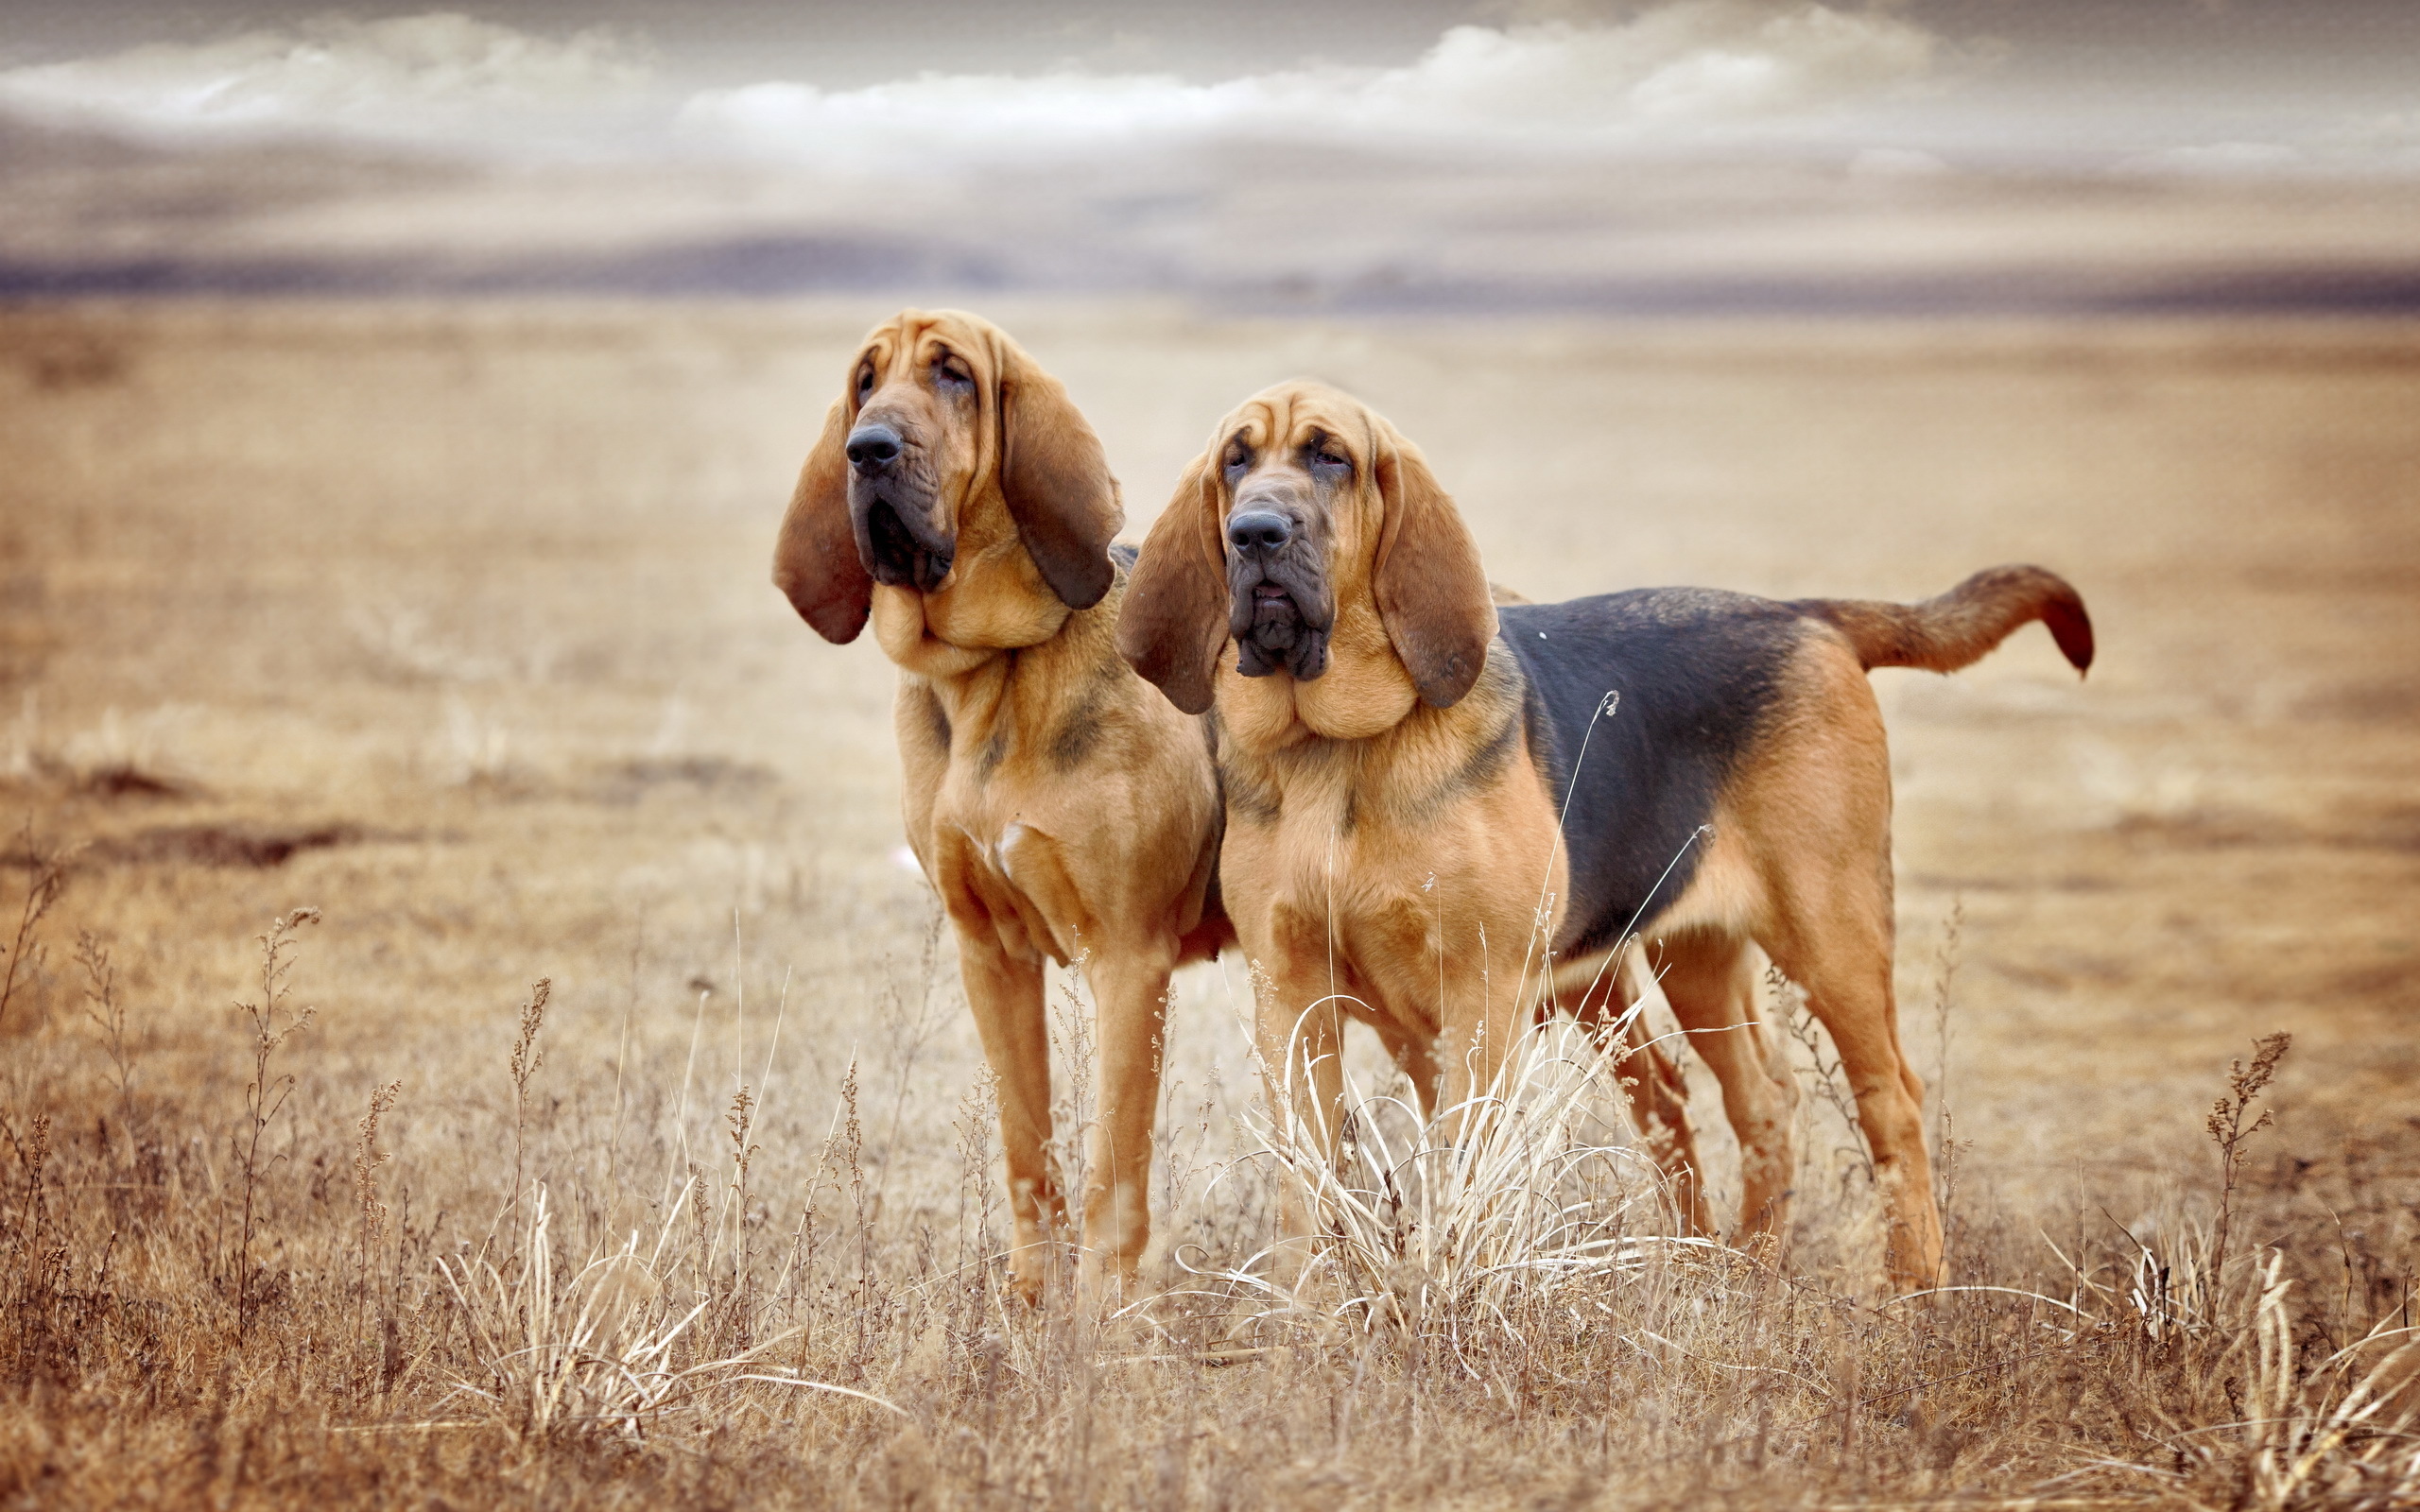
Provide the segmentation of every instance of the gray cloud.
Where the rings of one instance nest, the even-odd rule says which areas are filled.
[[[947,173],[1038,152],[1092,160],[1271,137],[1396,150],[1592,152],[1799,149],[1923,152],[1953,164],[2033,159],[2173,176],[2413,171],[2409,89],[2386,94],[2311,88],[2314,64],[2279,51],[2278,89],[2247,88],[2238,62],[2200,94],[2175,82],[2215,24],[2160,29],[2135,8],[1984,0],[1665,0],[1619,5],[1598,0],[1470,0],[1460,23],[1436,0],[1389,14],[1390,37],[1414,10],[1439,26],[1425,48],[1382,62],[1308,61],[1290,44],[1217,77],[1167,44],[1173,13],[1139,0],[1064,0],[1064,24],[1040,25],[1053,8],[1011,8],[1032,37],[995,69],[917,68],[940,31],[1007,35],[999,10],[948,28],[931,0],[899,0],[890,45],[877,47],[870,11],[793,20],[793,40],[832,34],[891,75],[811,65],[797,44],[700,66],[699,49],[726,29],[770,37],[773,9],[715,10],[712,26],[642,0],[601,12],[657,21],[679,44],[667,53],[631,27],[561,29],[565,6],[503,2],[498,20],[441,12],[363,20],[335,14],[0,69],[0,112],[177,143],[276,139],[407,145],[475,160],[726,158],[828,173],[873,167]],[[2341,41],[2363,37],[2340,3],[2302,29]],[[2244,8],[2225,24],[2272,39],[2274,7]],[[2360,77],[2360,48],[2327,74]],[[1265,5],[1247,20],[1276,37]],[[1992,28],[2031,24],[2014,42]]]
[[[578,139],[605,126],[627,129],[633,107],[644,99],[651,72],[646,47],[629,37],[596,28],[552,39],[448,11],[372,20],[328,15],[288,28],[252,29],[199,43],[152,43],[96,57],[0,71],[0,102],[40,121],[111,128],[156,139],[181,140],[329,134],[386,141],[467,144]]]
[[[824,161],[839,153],[916,153],[938,158],[1031,148],[1119,148],[1178,139],[1282,132],[1360,140],[1555,137],[1562,145],[1737,138],[1860,103],[1926,75],[1940,46],[1932,33],[1888,10],[1838,9],[1809,0],[1671,0],[1620,19],[1452,26],[1409,65],[1280,67],[1199,84],[1165,73],[1064,68],[1035,74],[928,74],[839,90],[780,78],[699,92],[675,112],[654,85],[647,49],[620,33],[592,29],[554,38],[448,12],[365,21],[333,17],[186,44],[152,43],[108,55],[0,71],[0,102],[29,114],[177,138],[316,134],[503,151],[584,141],[636,148],[672,123],[683,146]]]

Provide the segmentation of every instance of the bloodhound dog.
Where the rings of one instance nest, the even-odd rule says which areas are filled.
[[[1761,598],[1700,589],[1648,589],[1548,605],[1494,606],[1474,541],[1420,453],[1384,420],[1338,390],[1301,381],[1267,389],[1228,416],[1149,535],[1119,616],[1118,649],[1182,711],[1214,713],[1228,820],[1220,867],[1224,905],[1265,986],[1256,1033],[1273,1103],[1303,1087],[1297,1111],[1332,1144],[1340,1130],[1340,1014],[1373,1024],[1434,1111],[1488,1090],[1520,1026],[1556,1005],[1602,1022],[1642,988],[1633,940],[1717,1079],[1743,1153],[1742,1241],[1781,1232],[1794,1167],[1791,1081],[1757,1023],[1758,949],[1802,989],[1840,1052],[1883,1189],[1891,1280],[1904,1290],[1931,1284],[1940,1270],[1941,1233],[1920,1114],[1922,1087],[1899,1043],[1893,998],[1890,777],[1883,723],[1865,673],[1877,665],[1956,670],[2038,618],[2079,670],[2092,659],[2090,622],[2073,588],[2039,567],[1995,568],[1922,605]],[[1704,1221],[1668,1067],[1632,1090],[1665,1136],[1650,1143],[1680,1177],[1685,1216]]]
[[[1148,1188],[1166,998],[1174,966],[1212,954],[1227,936],[1214,879],[1223,815],[1204,730],[1133,675],[1115,651],[1114,624],[1133,554],[1110,544],[1124,516],[1098,438],[1060,385],[995,326],[965,313],[905,311],[865,337],[798,481],[776,547],[773,580],[811,627],[834,644],[854,641],[871,615],[878,644],[900,671],[894,712],[908,842],[954,925],[965,989],[996,1085],[1015,1235],[1012,1277],[1029,1300],[1043,1291],[1050,1239],[1065,1229],[1064,1195],[1048,1146],[1052,1117],[1043,962],[1080,963],[1095,996],[1098,1108],[1087,1137],[1080,1278],[1087,1293],[1130,1280],[1149,1237]]]

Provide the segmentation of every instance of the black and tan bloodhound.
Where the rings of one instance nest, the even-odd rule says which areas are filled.
[[[1758,949],[1802,989],[1840,1052],[1885,1194],[1890,1278],[1903,1289],[1932,1283],[1942,1245],[1921,1119],[1922,1087],[1900,1045],[1893,997],[1891,787],[1884,727],[1865,673],[1877,665],[1958,669],[2038,618],[2079,670],[2093,654],[2084,606],[2067,583],[2038,567],[1996,568],[1923,605],[1769,599],[1699,589],[1641,590],[1555,604],[1494,606],[1474,541],[1418,450],[1366,406],[1331,388],[1301,381],[1269,388],[1229,415],[1149,535],[1120,613],[1118,649],[1182,711],[1214,711],[1227,812],[1221,893],[1243,947],[1269,985],[1256,1017],[1272,1098],[1308,1088],[1307,1125],[1337,1137],[1340,1013],[1372,1023],[1435,1110],[1484,1090],[1540,1002],[1600,1020],[1642,988],[1620,955],[1633,939],[1720,1087],[1743,1155],[1742,1239],[1780,1233],[1793,1171],[1791,1081],[1757,1023]],[[1662,1157],[1682,1176],[1693,1160],[1668,1073],[1634,1078]],[[1685,1178],[1684,1213],[1703,1222],[1693,1177]]]
[[[1088,1135],[1080,1276],[1088,1292],[1130,1280],[1149,1237],[1148,1188],[1166,998],[1174,966],[1214,954],[1229,934],[1217,903],[1215,871],[1222,817],[1205,730],[1138,679],[1115,652],[1113,630],[1132,553],[1110,544],[1124,517],[1099,441],[1061,386],[995,326],[965,313],[906,311],[873,330],[861,345],[796,487],[776,547],[773,580],[825,640],[852,642],[871,616],[880,646],[901,671],[894,709],[908,842],[953,923],[965,988],[996,1084],[1015,1231],[1014,1280],[1028,1299],[1042,1292],[1049,1242],[1066,1224],[1060,1175],[1047,1150],[1052,1115],[1043,963],[1080,963],[1097,1001],[1098,1112]]]

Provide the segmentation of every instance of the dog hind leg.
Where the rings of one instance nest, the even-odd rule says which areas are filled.
[[[1630,952],[1618,966],[1593,974],[1590,995],[1574,1008],[1574,1016],[1604,1051],[1618,1056],[1617,1077],[1634,1129],[1662,1174],[1681,1227],[1689,1235],[1713,1232],[1692,1124],[1687,1111],[1685,1080],[1668,1045],[1658,1045],[1643,1012],[1631,1012],[1646,989],[1636,954]]]
[[[1772,953],[1778,968],[1806,991],[1808,1007],[1828,1031],[1850,1086],[1883,1199],[1887,1228],[1885,1263],[1891,1283],[1902,1293],[1937,1285],[1942,1264],[1942,1233],[1922,1116],[1922,1082],[1908,1062],[1897,1034],[1887,895],[1879,910],[1859,909],[1860,919],[1837,919],[1822,931],[1790,932],[1798,937]]]
[[[1725,1114],[1740,1148],[1742,1186],[1735,1243],[1775,1252],[1786,1234],[1789,1195],[1795,1173],[1794,1120],[1797,1086],[1757,1014],[1759,954],[1747,939],[1702,931],[1658,942],[1653,957],[1655,973],[1690,1043],[1713,1073],[1721,1090]]]

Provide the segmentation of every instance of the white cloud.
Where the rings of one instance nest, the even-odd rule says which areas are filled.
[[[2236,141],[2169,148],[2127,157],[2113,164],[2113,171],[2124,175],[2152,177],[2190,177],[2215,179],[2273,176],[2291,172],[2306,165],[2308,156],[2295,146],[2280,143]]]
[[[1336,138],[1524,138],[1616,142],[1751,134],[1876,96],[1926,74],[1937,50],[1933,36],[1907,20],[1878,10],[1842,10],[1803,0],[1677,0],[1619,24],[1549,23],[1450,28],[1416,63],[1396,69],[1286,69],[1202,86],[1164,75],[1064,73],[1040,77],[932,75],[845,92],[778,80],[700,93],[684,105],[678,124],[688,140],[804,160],[1072,148],[1229,134],[1299,134]]]
[[[2308,144],[2312,161],[2332,167],[2369,172],[2409,173],[2420,170],[2420,110],[2366,114],[2340,122],[2312,137]]]
[[[1848,171],[1853,179],[1888,180],[1938,178],[1952,172],[1948,163],[1935,154],[1912,149],[1877,147],[1861,150],[1850,162]]]
[[[104,57],[0,71],[0,103],[39,117],[178,137],[327,133],[398,141],[481,140],[519,132],[573,136],[628,110],[649,77],[643,47],[606,30],[588,30],[556,41],[453,12],[433,12],[367,21],[331,16],[288,30],[258,29],[197,45],[154,44]]]
[[[2217,106],[2155,111],[2122,133],[2045,98],[1956,90],[1989,72],[1986,43],[1945,41],[1920,23],[1925,7],[1887,0],[1496,0],[1497,24],[1450,27],[1416,60],[1401,67],[1280,66],[1206,85],[1153,70],[1149,44],[1115,38],[1080,66],[1043,75],[929,74],[839,89],[772,79],[683,95],[654,72],[645,43],[604,28],[544,36],[452,11],[364,20],[338,15],[190,44],[156,44],[101,57],[0,70],[0,112],[177,141],[311,137],[424,146],[470,158],[752,163],[832,184],[908,167],[953,183],[999,164],[1043,164],[1232,140],[1468,149],[1482,162],[1517,153],[1537,162],[1570,148],[1794,148],[1848,162],[1860,179],[1923,175],[1975,157],[2025,155],[2113,164],[2122,176],[2207,179],[2420,172],[2420,114],[2410,112],[2252,125]]]

